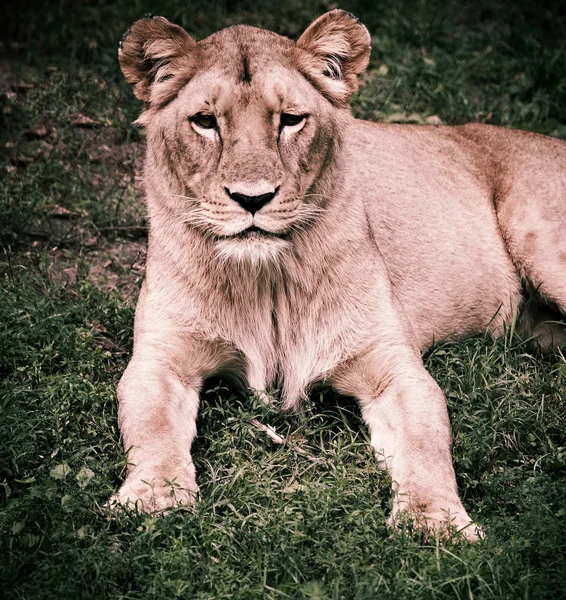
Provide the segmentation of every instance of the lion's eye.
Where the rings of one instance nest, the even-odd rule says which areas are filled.
[[[286,127],[293,127],[298,125],[304,121],[307,115],[302,115],[287,113],[282,113],[280,119],[280,124],[281,128]]]
[[[190,121],[200,128],[205,129],[212,129],[216,127],[217,123],[215,118],[212,114],[204,113],[198,113],[190,118]]]

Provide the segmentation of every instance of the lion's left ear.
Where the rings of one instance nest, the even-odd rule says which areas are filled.
[[[352,14],[342,10],[333,10],[316,19],[307,29],[296,43],[298,65],[300,70],[327,99],[340,106],[345,106],[359,86],[359,76],[366,70],[371,50],[371,37],[366,27]]]
[[[119,60],[122,71],[126,79],[133,87],[135,95],[148,106],[160,106],[177,93],[196,71],[198,45],[181,27],[170,22],[165,18],[151,15],[137,21],[124,35],[119,46]]]

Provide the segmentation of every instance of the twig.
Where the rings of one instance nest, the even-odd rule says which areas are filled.
[[[147,226],[131,225],[133,226],[112,226],[96,227],[96,232],[102,234],[115,232],[131,239],[139,239],[147,237],[148,230]]]
[[[296,453],[301,455],[310,461],[316,463],[324,462],[324,459],[313,456],[297,445],[291,444],[287,439],[276,432],[275,428],[269,425],[265,425],[256,419],[252,419],[251,424],[257,429],[262,431],[271,439],[278,444],[287,446],[293,449]]]
[[[147,226],[135,225],[129,226],[107,226],[97,227],[98,231],[118,231],[123,230],[140,231],[147,232]]]

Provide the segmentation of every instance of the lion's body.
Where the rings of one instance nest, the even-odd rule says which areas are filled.
[[[151,222],[147,274],[136,314],[134,355],[119,387],[121,429],[134,464],[117,500],[140,499],[145,508],[163,508],[174,502],[164,481],[180,481],[180,501],[187,501],[197,488],[189,448],[194,435],[199,388],[206,377],[227,370],[260,391],[280,385],[285,406],[293,408],[314,382],[323,380],[358,398],[372,434],[372,442],[395,480],[397,507],[421,512],[431,527],[440,527],[448,510],[460,528],[470,522],[458,498],[450,456],[450,432],[443,395],[424,369],[418,353],[436,340],[489,330],[498,333],[516,317],[526,285],[563,312],[566,308],[566,144],[549,138],[487,126],[433,127],[382,125],[352,119],[346,105],[370,54],[367,30],[339,10],[318,19],[296,44],[271,33],[244,27],[230,28],[197,44],[184,32],[161,18],[138,21],[121,50],[122,69],[147,107],[140,120],[147,128],[146,191]],[[553,326],[539,332],[550,341],[561,340],[565,329]],[[148,73],[147,55],[158,62]],[[524,322],[538,325],[535,314]],[[143,489],[149,479],[158,487]]]

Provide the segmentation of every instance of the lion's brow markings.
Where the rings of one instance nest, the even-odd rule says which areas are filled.
[[[249,57],[246,50],[242,48],[242,69],[240,77],[241,82],[245,84],[251,84],[252,77],[251,76],[249,61]]]

